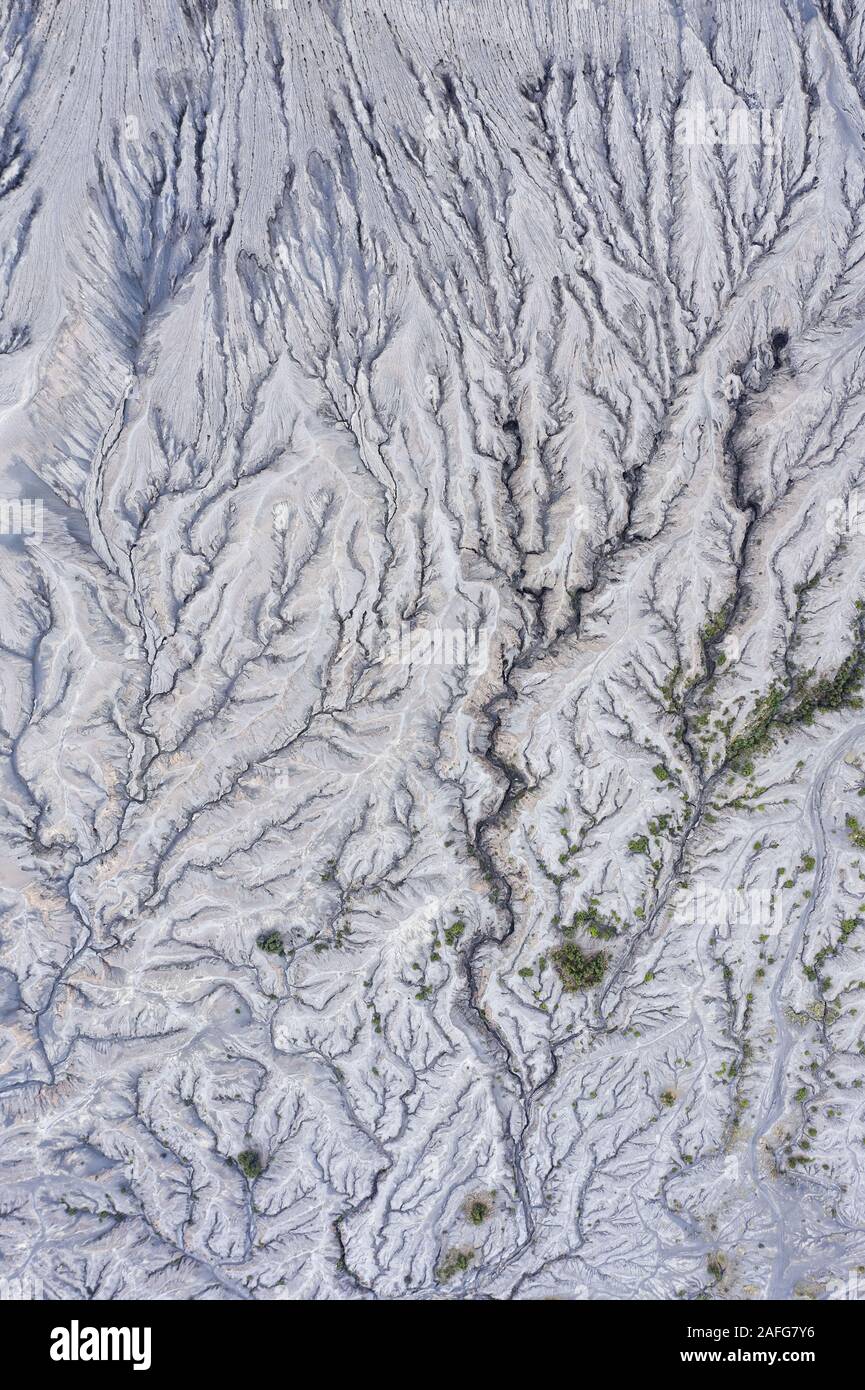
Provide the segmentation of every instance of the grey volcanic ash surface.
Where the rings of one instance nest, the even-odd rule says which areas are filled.
[[[851,1296],[865,1256],[865,318],[865,3],[861,0],[472,0],[148,0],[2,0],[0,12],[0,1278],[57,1298],[360,1299],[665,1299]]]

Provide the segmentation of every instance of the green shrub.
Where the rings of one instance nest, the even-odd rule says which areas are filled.
[[[242,1152],[238,1155],[237,1160],[238,1165],[248,1180],[253,1181],[261,1175],[264,1170],[261,1161],[259,1154],[253,1148]]]
[[[488,1218],[491,1210],[488,1202],[480,1198],[472,1199],[468,1208],[468,1216],[470,1221],[476,1225],[482,1225]]]
[[[552,953],[552,960],[566,992],[571,992],[586,989],[598,984],[603,979],[607,966],[607,956],[603,951],[592,955],[586,955],[576,942],[567,941]]]
[[[447,1282],[459,1273],[465,1272],[474,1258],[474,1250],[451,1249],[435,1272],[436,1279],[441,1283]]]
[[[269,954],[284,955],[284,946],[283,939],[280,933],[273,931],[260,934],[256,943],[261,950]]]
[[[579,930],[584,930],[590,935],[596,938],[608,939],[617,936],[617,928],[612,922],[600,917],[594,902],[591,902],[588,908],[576,911],[570,924],[566,925],[562,930],[565,937],[569,937]]]
[[[850,838],[855,847],[865,850],[865,832],[854,815],[848,814],[845,819],[845,824],[847,829],[850,834]]]

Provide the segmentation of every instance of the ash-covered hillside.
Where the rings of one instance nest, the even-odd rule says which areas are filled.
[[[0,0],[0,1282],[61,1299],[644,1299],[854,1297],[865,1256],[865,27],[864,0],[465,0],[148,0]]]

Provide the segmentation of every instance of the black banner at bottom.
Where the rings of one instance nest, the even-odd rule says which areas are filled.
[[[246,1302],[0,1302],[0,1338],[24,1351],[24,1362],[54,1383],[108,1373],[159,1376],[228,1374],[233,1363],[250,1375],[264,1356],[272,1375],[275,1349],[291,1347],[306,1359],[317,1356],[329,1373],[339,1372],[341,1361],[352,1375],[373,1344],[377,1363],[387,1355],[389,1336],[426,1346],[426,1361],[431,1331],[444,1361],[455,1356],[462,1371],[474,1360],[488,1373],[495,1358],[504,1356],[509,1377],[515,1376],[521,1351],[533,1365],[540,1345],[559,1358],[569,1343],[577,1356],[601,1357],[610,1373],[680,1373],[692,1379],[711,1369],[756,1368],[769,1374],[795,1367],[837,1372],[854,1357],[861,1335],[861,1303],[850,1301],[634,1303],[544,1300],[502,1304],[490,1301],[433,1300],[436,1306],[407,1299],[393,1302],[297,1303],[255,1300]],[[501,1308],[507,1308],[507,1324],[498,1323]]]

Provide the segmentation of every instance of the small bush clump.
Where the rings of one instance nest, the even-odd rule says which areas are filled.
[[[441,1283],[446,1283],[457,1274],[466,1271],[474,1257],[474,1250],[451,1249],[446,1255],[440,1266],[436,1269],[436,1279]]]
[[[444,936],[446,944],[451,947],[455,946],[465,931],[465,925],[463,921],[457,920],[451,926],[444,928]]]
[[[576,942],[568,941],[552,952],[552,960],[565,990],[571,992],[589,988],[600,983],[604,976],[607,966],[607,956],[603,951],[592,955],[586,955]]]
[[[264,1172],[259,1154],[254,1150],[250,1149],[242,1152],[238,1155],[237,1160],[238,1165],[246,1177],[252,1182]]]
[[[284,946],[283,939],[280,933],[273,931],[260,934],[256,943],[259,949],[269,954],[284,955]]]
[[[481,1225],[489,1218],[491,1211],[491,1207],[489,1202],[483,1198],[477,1197],[469,1200],[467,1211],[468,1219],[475,1225]]]

